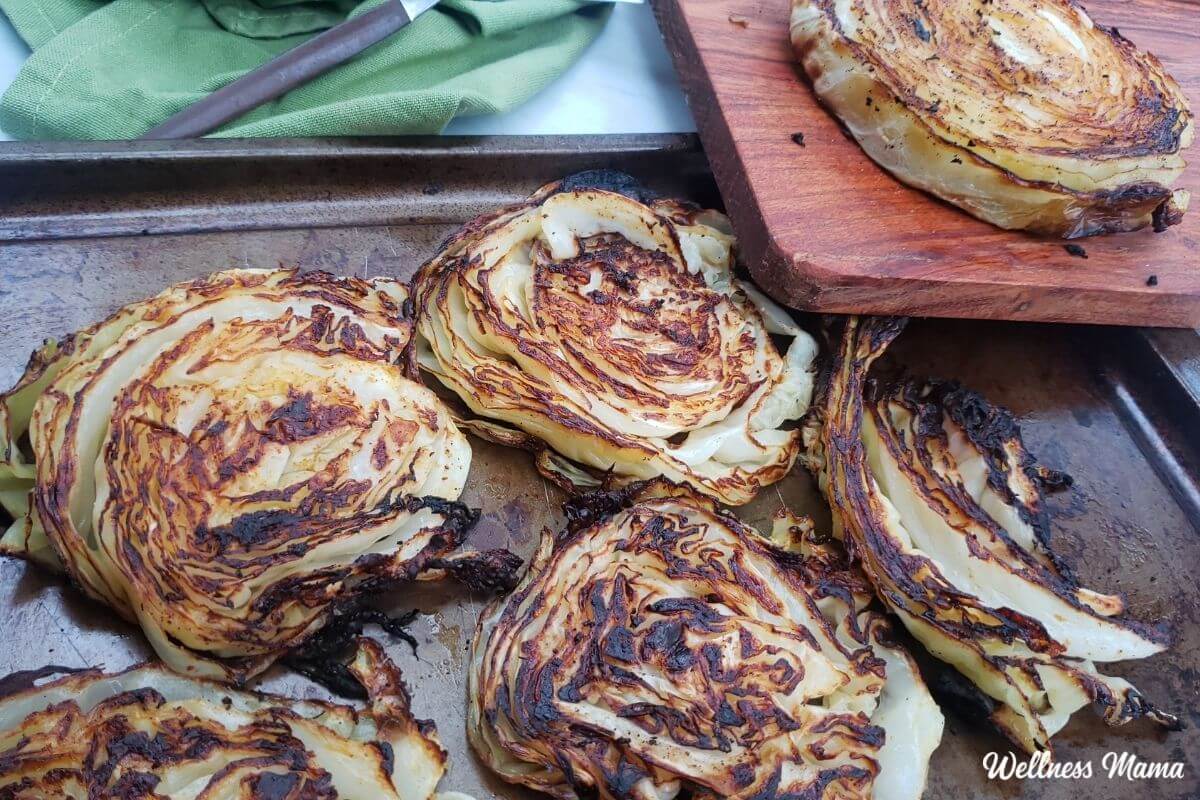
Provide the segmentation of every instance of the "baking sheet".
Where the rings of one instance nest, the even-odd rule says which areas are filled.
[[[518,199],[543,182],[580,169],[617,166],[655,188],[711,203],[717,200],[702,155],[691,137],[580,138],[356,143],[186,143],[177,151],[108,144],[87,152],[64,147],[0,156],[0,387],[14,383],[31,349],[46,337],[63,335],[176,282],[227,267],[293,265],[345,274],[409,276],[459,222],[498,203]],[[1200,796],[1200,607],[1200,505],[1196,482],[1200,432],[1200,346],[1194,333],[919,320],[902,336],[882,367],[963,380],[1018,414],[1033,453],[1076,477],[1076,488],[1051,498],[1057,517],[1055,543],[1091,588],[1127,593],[1134,617],[1172,621],[1178,641],[1164,656],[1109,667],[1186,721],[1190,729],[1171,734],[1143,721],[1112,730],[1084,710],[1054,739],[1061,760],[1094,762],[1092,780],[989,780],[981,763],[986,752],[1008,752],[1007,743],[968,717],[969,709],[948,701],[946,735],[934,757],[927,799],[993,798],[1193,800]],[[452,760],[442,787],[483,797],[536,797],[494,779],[467,748],[464,732],[466,654],[484,597],[447,584],[397,591],[377,600],[386,607],[421,612],[412,630],[421,644],[415,657],[401,641],[387,646],[405,672],[418,714],[435,720]],[[16,561],[0,560],[0,675],[46,665],[123,667],[151,655],[138,632],[52,577]],[[537,475],[527,455],[473,439],[474,459],[464,501],[484,511],[472,539],[480,547],[506,546],[525,557],[531,552],[542,526],[559,527],[562,493]],[[738,513],[747,523],[765,526],[781,502],[812,516],[825,529],[830,518],[811,478],[799,470]],[[1131,752],[1143,760],[1185,762],[1183,780],[1108,780],[1101,761],[1107,752]],[[309,682],[276,668],[260,686],[304,696],[325,696]],[[929,663],[934,687],[954,688],[944,671]]]

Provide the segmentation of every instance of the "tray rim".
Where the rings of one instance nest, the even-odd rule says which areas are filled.
[[[323,139],[204,139],[152,142],[134,141],[0,142],[0,244],[145,234],[329,226],[331,200],[357,198],[357,211],[352,222],[368,227],[405,221],[444,222],[457,219],[476,194],[494,206],[520,198],[501,196],[509,176],[526,174],[536,184],[582,170],[613,167],[648,178],[661,158],[674,161],[684,179],[703,177],[709,202],[717,196],[710,169],[696,134],[667,134],[510,136],[424,136]],[[286,225],[273,213],[269,196],[285,191],[281,206],[292,211]],[[227,206],[239,203],[246,213],[230,215]]]
[[[274,161],[304,159],[351,159],[393,157],[459,157],[470,155],[624,154],[689,152],[702,150],[698,135],[694,133],[635,133],[625,134],[483,135],[421,135],[386,137],[240,138],[210,138],[154,141],[132,140],[0,141],[0,166],[49,166],[71,163],[93,164],[135,160],[166,161],[265,159]]]

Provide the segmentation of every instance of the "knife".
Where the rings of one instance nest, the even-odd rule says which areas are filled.
[[[399,30],[436,4],[437,0],[389,0],[380,6],[328,29],[294,48],[274,58],[175,114],[143,135],[140,139],[174,139],[199,137],[335,67]]]
[[[401,29],[436,4],[438,0],[389,0],[380,6],[328,29],[302,44],[276,57],[173,115],[141,136],[143,140],[175,139],[200,137],[257,107],[326,72]],[[639,4],[644,0],[606,0]]]

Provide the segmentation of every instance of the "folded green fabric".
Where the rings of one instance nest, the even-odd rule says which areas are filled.
[[[0,8],[34,51],[0,102],[0,126],[13,137],[27,139],[132,139],[189,104],[325,28],[381,3],[377,0],[0,0]],[[401,31],[338,68],[225,126],[215,136],[307,136],[380,135],[439,132],[454,116],[501,112],[515,107],[563,72],[598,34],[608,16],[610,6],[565,0],[445,0]]]

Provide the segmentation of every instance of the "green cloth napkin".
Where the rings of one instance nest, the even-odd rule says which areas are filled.
[[[34,51],[0,102],[0,128],[21,139],[117,139],[137,137],[175,112],[321,30],[379,4],[379,0],[0,0],[0,8]],[[455,116],[500,112],[516,107],[564,71],[599,33],[611,6],[564,0],[445,0],[401,31],[330,72],[225,126],[214,135],[226,137],[376,135],[438,132]]]

